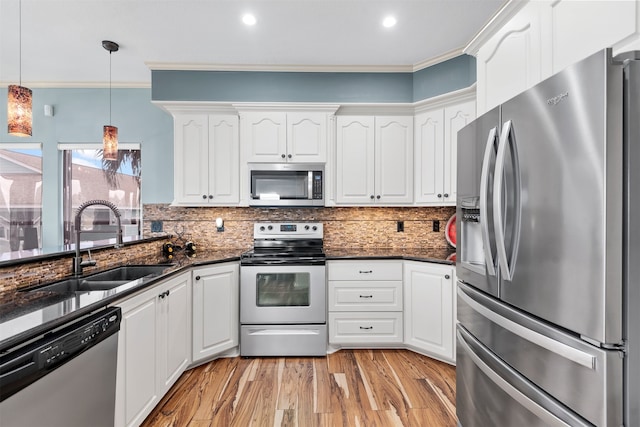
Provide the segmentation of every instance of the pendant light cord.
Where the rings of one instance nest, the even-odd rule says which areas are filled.
[[[22,63],[21,56],[21,49],[22,51],[21,44],[21,0],[19,2],[19,86],[22,86],[21,79],[21,67]]]
[[[111,59],[112,51],[110,51],[109,54],[109,124],[111,127],[112,121],[111,117],[112,105],[112,70]]]

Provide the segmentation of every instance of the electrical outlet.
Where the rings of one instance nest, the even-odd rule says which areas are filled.
[[[163,230],[163,222],[161,221],[151,221],[151,232],[162,232]]]
[[[439,232],[440,230],[440,221],[438,220],[434,220],[433,223],[433,232]]]
[[[404,232],[404,221],[397,221],[397,232]]]

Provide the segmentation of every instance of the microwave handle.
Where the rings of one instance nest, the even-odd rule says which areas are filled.
[[[312,171],[308,171],[308,175],[307,184],[308,184],[307,197],[309,199],[313,199],[313,176],[314,172]]]

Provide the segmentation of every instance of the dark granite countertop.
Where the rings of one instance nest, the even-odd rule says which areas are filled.
[[[180,273],[191,267],[203,266],[218,263],[239,261],[240,255],[248,249],[230,248],[232,249],[200,250],[192,257],[183,252],[177,252],[171,260],[161,255],[151,256],[144,260],[143,264],[158,264],[171,263],[161,276],[149,279],[141,279],[110,290],[78,293],[62,293],[34,290],[16,292],[10,295],[4,295],[0,301],[0,354],[16,344],[36,337],[51,329],[72,321],[90,313],[103,309],[116,301],[153,285],[159,281]],[[450,264],[455,263],[447,259],[455,251],[444,249],[422,248],[377,248],[373,249],[357,248],[347,249],[325,249],[328,260],[352,259],[399,259]]]
[[[104,308],[118,300],[153,285],[159,281],[170,277],[183,271],[192,266],[206,265],[218,263],[238,261],[242,252],[247,249],[199,250],[195,256],[188,256],[184,253],[178,252],[171,261],[162,256],[152,256],[145,260],[144,264],[156,264],[171,263],[161,276],[149,279],[140,279],[110,290],[76,293],[72,292],[64,293],[36,290],[19,291],[9,295],[4,295],[0,304],[0,354],[15,344],[37,337],[47,331]]]
[[[355,259],[353,260],[364,259],[399,259],[438,263],[454,265],[455,261],[448,258],[455,254],[455,248],[358,248],[345,248],[335,249],[325,248],[325,252],[328,260]]]

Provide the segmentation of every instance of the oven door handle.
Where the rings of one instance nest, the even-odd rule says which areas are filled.
[[[319,335],[319,329],[261,329],[255,328],[257,329],[249,329],[249,335],[260,336],[271,336],[276,335],[280,336],[285,335]]]

